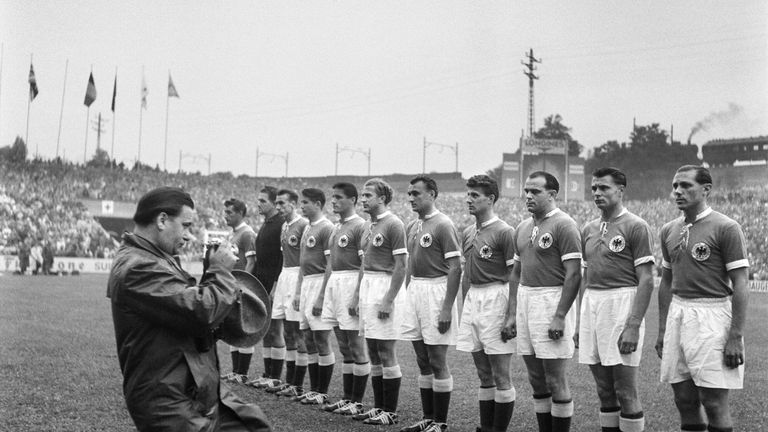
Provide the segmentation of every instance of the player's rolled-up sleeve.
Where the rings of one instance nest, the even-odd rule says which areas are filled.
[[[723,259],[727,272],[736,269],[749,267],[749,262],[747,256],[746,240],[741,228],[736,222],[725,227],[721,235],[721,240]]]
[[[581,236],[575,222],[563,224],[562,225],[559,230],[558,241],[561,254],[561,261],[563,262],[569,260],[578,259],[582,259]]]
[[[397,224],[392,224],[387,234],[390,240],[392,249],[392,256],[398,255],[407,254],[407,250],[405,242],[405,231],[404,226],[398,218]]]
[[[504,251],[504,258],[506,266],[509,267],[513,266],[516,259],[519,261],[519,257],[517,256],[515,244],[516,236],[515,237],[516,230],[511,227],[503,231],[500,239],[501,245]]]
[[[655,263],[655,259],[653,255],[653,237],[650,228],[647,223],[639,223],[634,225],[631,232],[632,258],[633,258],[635,267],[649,263]]]

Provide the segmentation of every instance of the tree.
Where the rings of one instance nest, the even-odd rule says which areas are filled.
[[[568,152],[569,156],[578,156],[583,150],[583,146],[573,139],[570,134],[571,129],[562,123],[562,116],[558,114],[548,116],[544,120],[544,126],[534,133],[534,138],[553,139],[562,139],[567,141],[569,148]]]
[[[630,136],[630,143],[633,148],[639,149],[641,148],[647,150],[654,148],[660,148],[668,145],[667,140],[668,137],[667,132],[661,129],[660,128],[658,123],[653,123],[648,126],[635,126]]]
[[[21,163],[25,161],[27,156],[27,147],[23,139],[18,135],[11,146],[7,146],[0,148],[0,158],[13,163]]]
[[[98,147],[92,159],[88,161],[87,166],[98,167],[107,167],[111,166],[111,161],[108,152]]]

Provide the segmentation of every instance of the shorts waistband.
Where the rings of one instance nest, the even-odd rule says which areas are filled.
[[[359,270],[332,270],[332,275],[344,276],[353,275],[359,275]]]
[[[300,266],[295,266],[285,267],[285,266],[281,268],[283,269],[281,270],[286,271],[298,271],[299,267]]]
[[[304,275],[303,278],[303,280],[311,280],[318,279],[324,277],[324,273],[318,273],[316,274],[308,275]]]
[[[506,286],[507,284],[506,283],[498,282],[489,282],[491,283],[481,284],[470,284],[470,289],[483,289],[493,287]]]
[[[521,284],[520,283],[519,288],[535,291],[541,291],[558,290],[562,290],[564,286],[545,286],[533,287]]]
[[[425,277],[416,277],[412,276],[410,279],[415,282],[423,283],[440,284],[447,283],[447,276],[442,276],[429,278]]]
[[[587,288],[586,292],[588,292],[592,295],[609,295],[630,292],[635,292],[638,288],[635,286],[631,286],[629,287],[609,288],[605,289],[595,288]]]
[[[705,307],[720,307],[727,304],[731,303],[731,297],[711,298],[683,298],[673,294],[672,303],[684,306]]]
[[[391,274],[387,272],[373,271],[369,271],[367,270],[363,272],[365,276],[380,277],[389,277],[392,275]]]

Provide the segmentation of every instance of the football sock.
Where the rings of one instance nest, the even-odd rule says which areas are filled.
[[[434,419],[434,407],[433,403],[434,401],[433,388],[434,374],[428,375],[418,375],[418,383],[424,419]]]
[[[382,385],[383,389],[383,410],[392,413],[396,412],[399,400],[399,393],[402,376],[401,370],[399,365],[388,367],[384,367],[382,371],[383,375]]]
[[[552,432],[569,432],[570,428],[571,420],[574,410],[574,406],[572,400],[562,401],[554,401],[553,399],[551,411],[552,419]]]
[[[267,370],[269,379],[270,378],[279,380],[282,373],[283,366],[284,362],[287,352],[285,347],[271,347],[271,362],[270,369]]]
[[[354,361],[344,361],[342,364],[342,377],[343,399],[348,400],[352,400],[353,384],[354,374],[353,376],[354,366]]]
[[[328,390],[333,374],[334,366],[336,361],[334,353],[332,352],[327,355],[321,355],[318,359],[318,390],[320,393],[327,394]]]
[[[366,390],[368,378],[371,373],[371,363],[364,363],[362,364],[354,364],[353,369],[353,379],[351,396],[351,400],[355,402],[362,402]]]
[[[318,353],[308,353],[308,365],[307,367],[309,375],[310,385],[310,391],[318,391]]]
[[[601,432],[620,432],[619,423],[620,407],[607,407],[605,408],[601,407],[599,414],[599,423],[601,427]]]
[[[374,398],[374,408],[383,408],[383,368],[381,364],[372,364],[370,373],[371,377],[371,382]]]
[[[495,396],[496,386],[492,387],[480,387],[478,391],[479,411],[481,428],[483,432],[493,430],[493,425],[495,414],[494,415],[495,407]]]
[[[286,359],[285,368],[286,366],[285,382],[289,384],[293,382],[295,372],[297,355],[297,350],[293,349],[286,351],[286,356],[285,361]]]
[[[493,430],[498,432],[507,430],[512,416],[516,397],[516,391],[514,387],[506,390],[496,390],[494,397],[494,409]]]
[[[242,353],[242,351],[239,355],[238,368],[239,369],[238,373],[247,377],[252,355],[251,353]]]
[[[535,411],[539,428],[539,432],[552,432],[552,413],[551,415],[552,404],[551,393],[544,394],[533,394],[534,402],[534,411]]]
[[[293,385],[297,387],[303,388],[303,384],[306,374],[308,366],[308,357],[307,353],[298,353],[295,367]]]
[[[636,413],[626,414],[622,413],[619,419],[619,430],[622,432],[643,432],[645,429],[644,415],[642,411]]]
[[[450,403],[451,395],[453,388],[453,377],[451,376],[445,379],[433,379],[433,395],[434,417],[432,417],[435,422],[442,423],[446,423]]]

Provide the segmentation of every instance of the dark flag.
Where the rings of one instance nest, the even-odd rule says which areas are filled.
[[[88,108],[94,102],[97,96],[97,93],[94,81],[92,71],[89,77],[86,93],[84,99],[84,103]]]
[[[111,106],[111,110],[114,114],[115,110],[116,92],[116,75],[115,77],[113,89],[112,101]]]
[[[180,97],[176,89],[169,72],[168,92],[168,97],[174,97],[178,98]]]
[[[33,101],[39,92],[33,67],[32,62],[30,65],[29,79],[28,77],[29,87],[29,93],[30,101]]]

